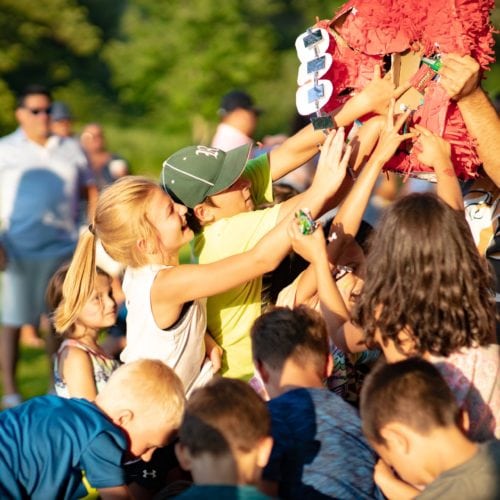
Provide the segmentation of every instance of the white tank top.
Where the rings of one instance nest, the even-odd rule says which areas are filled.
[[[204,336],[206,331],[206,299],[199,299],[192,302],[189,306],[185,307],[176,323],[169,328],[164,330],[158,327],[153,316],[150,297],[152,285],[158,272],[168,267],[161,265],[149,265],[139,268],[127,268],[122,285],[126,297],[127,313],[127,344],[120,357],[123,362],[127,363],[142,358],[157,359],[162,361],[173,369],[183,382],[187,395],[195,388],[203,385],[209,381],[213,375],[211,362],[205,358]]]

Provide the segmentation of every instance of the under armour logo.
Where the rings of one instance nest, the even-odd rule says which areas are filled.
[[[206,156],[211,156],[217,159],[219,151],[217,148],[212,148],[205,146],[200,146],[202,145],[198,146],[197,147],[195,152],[196,156],[202,154]]]
[[[156,470],[152,469],[154,470],[149,471],[145,469],[145,470],[142,471],[142,476],[145,480],[146,479],[149,477],[155,479],[157,475],[157,474]]]

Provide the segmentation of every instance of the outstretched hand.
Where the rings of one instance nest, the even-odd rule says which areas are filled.
[[[417,158],[422,164],[429,166],[435,169],[443,169],[452,168],[451,155],[451,145],[446,140],[420,125],[416,124],[414,127],[419,135],[415,145],[420,152],[418,153]]]
[[[387,73],[382,79],[380,65],[375,65],[373,78],[367,86],[363,89],[359,95],[365,109],[365,114],[371,112],[379,114],[386,114],[388,110],[388,107],[392,98],[397,99],[410,87],[410,83],[406,82],[396,88],[392,80],[391,74]]]
[[[440,80],[439,81],[451,99],[458,101],[472,93],[479,85],[480,77],[480,66],[477,61],[468,55],[464,56],[460,56],[456,54],[451,53],[446,55],[442,59],[442,66],[439,71]]]
[[[288,234],[291,240],[293,250],[308,262],[312,263],[317,259],[321,258],[322,255],[326,255],[326,243],[322,227],[319,223],[313,234],[303,235],[299,228],[299,223],[295,217],[290,223],[288,230]]]
[[[387,115],[386,123],[382,130],[376,147],[372,155],[374,157],[382,163],[385,164],[394,154],[401,143],[406,140],[414,137],[418,134],[414,132],[400,134],[399,131],[407,119],[411,111],[412,110],[408,110],[396,117],[394,113],[395,99],[391,99]]]
[[[330,133],[321,147],[321,151],[316,172],[313,183],[328,189],[331,195],[335,194],[341,185],[345,177],[348,164],[351,153],[351,146],[344,146],[344,139],[345,135],[343,126],[337,130]]]

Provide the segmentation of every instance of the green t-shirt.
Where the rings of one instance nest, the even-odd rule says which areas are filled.
[[[428,500],[434,499],[445,500],[453,500],[458,499],[469,500],[491,500],[500,498],[500,440],[494,440],[480,444],[477,453],[468,461],[441,474],[418,495],[415,499]]]
[[[262,278],[260,277],[217,295],[207,298],[207,316],[208,330],[224,350],[222,372],[224,376],[248,380],[252,377],[254,371],[252,359],[249,332],[254,321],[261,313]],[[280,207],[278,205],[267,209],[241,213],[218,221],[205,227],[202,232],[194,239],[194,252],[200,264],[209,263],[250,250],[268,232],[276,225]],[[252,194],[256,205],[268,201],[272,201],[272,182],[267,155],[263,155],[249,161],[243,175],[252,182]]]

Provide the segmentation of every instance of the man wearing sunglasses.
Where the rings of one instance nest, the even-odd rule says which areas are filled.
[[[38,326],[40,316],[45,310],[44,295],[48,280],[61,263],[70,258],[74,250],[78,234],[77,219],[78,204],[81,192],[90,187],[93,181],[85,156],[75,139],[50,136],[51,95],[46,88],[39,86],[30,86],[19,96],[15,115],[19,126],[17,130],[0,140],[0,261],[3,265],[1,306],[2,330],[0,337],[0,354],[3,388],[2,407],[13,407],[21,402],[15,379],[15,374],[18,357],[19,334],[21,325]]]

